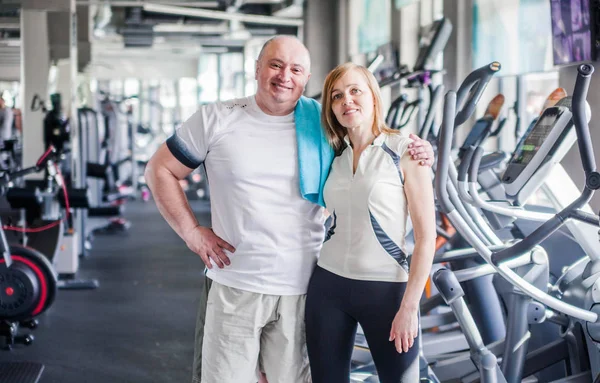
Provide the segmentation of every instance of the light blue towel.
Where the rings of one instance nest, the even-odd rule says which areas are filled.
[[[327,140],[321,125],[321,106],[316,100],[302,96],[298,102],[295,111],[295,119],[298,148],[300,193],[307,200],[325,207],[325,203],[323,197],[323,188],[329,173],[334,156],[334,152]]]

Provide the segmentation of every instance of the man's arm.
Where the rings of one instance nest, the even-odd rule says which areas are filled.
[[[408,152],[413,160],[419,160],[419,164],[425,166],[433,167],[434,161],[434,154],[433,149],[430,143],[426,140],[421,139],[419,136],[411,133],[409,137],[415,141],[408,146],[409,150]]]
[[[190,174],[193,170],[180,163],[173,155],[165,144],[162,144],[149,161],[145,170],[145,179],[152,193],[157,206],[161,214],[173,229],[181,238],[185,240],[186,233],[192,230],[199,225],[197,221],[179,182]]]
[[[199,255],[208,268],[212,268],[211,259],[221,268],[231,263],[221,248],[224,248],[232,252],[236,250],[232,246],[214,234],[210,228],[201,227],[196,219],[183,190],[179,182],[191,173],[193,169],[187,167],[177,160],[164,143],[152,157],[148,163],[145,172],[146,182],[152,193],[159,211],[174,231],[183,239],[190,249]]]

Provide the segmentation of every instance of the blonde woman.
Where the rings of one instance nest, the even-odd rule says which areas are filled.
[[[313,383],[340,383],[349,381],[350,364],[357,324],[363,328],[381,382],[415,382],[419,381],[418,334],[418,314],[419,302],[432,265],[436,238],[434,200],[429,169],[410,159],[407,149],[412,140],[385,125],[379,88],[373,75],[364,67],[349,63],[337,67],[326,78],[322,95],[322,123],[329,141],[336,153],[324,190],[326,207],[335,219],[335,229],[331,239],[324,244],[309,285],[305,312],[307,343]],[[413,225],[415,244],[409,267],[404,240],[409,212]]]

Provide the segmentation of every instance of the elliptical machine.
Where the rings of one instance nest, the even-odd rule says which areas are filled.
[[[598,227],[599,217],[581,210],[600,186],[600,174],[596,170],[594,157],[585,110],[585,101],[593,69],[591,65],[580,65],[573,95],[573,114],[568,110],[561,110],[557,118],[573,119],[586,179],[581,195],[561,211],[552,216],[535,231],[516,244],[501,250],[489,250],[464,222],[449,199],[446,189],[448,174],[443,164],[438,164],[440,169],[436,183],[436,189],[442,207],[464,235],[493,269],[523,294],[546,306],[546,310],[540,310],[538,320],[548,319],[560,324],[560,334],[569,348],[569,377],[560,381],[598,381],[600,374],[600,353],[598,349],[598,325],[600,314],[598,307],[600,299],[597,293],[600,282],[597,253],[589,253],[582,261],[578,261],[568,268],[549,291],[532,285],[511,270],[507,263],[515,261],[518,257],[528,252],[570,220],[574,220]],[[515,371],[519,377],[525,377],[534,372],[525,362],[525,354],[520,354],[514,361],[522,366],[518,372],[514,366],[503,366],[502,370],[488,358],[485,348],[478,340],[477,331],[469,318],[470,314],[460,302],[459,286],[448,271],[443,271],[434,278],[440,290],[446,297],[446,301],[454,307],[454,312],[470,342],[473,360],[479,368],[481,381],[503,381],[507,371]],[[469,185],[472,199],[477,201],[477,193],[472,186],[475,182],[483,150],[479,148],[475,151],[471,164]],[[523,151],[534,151],[523,157],[532,166],[539,165],[548,141],[541,145],[526,146]],[[537,361],[542,364],[556,358],[557,351],[550,349],[537,351],[534,359],[527,358],[527,362]],[[452,135],[452,123],[446,123],[444,130],[445,141],[442,160],[446,162]],[[445,113],[449,122],[454,114],[455,97],[449,93]],[[509,216],[517,215],[519,208],[504,208]],[[542,131],[547,124],[539,124]]]

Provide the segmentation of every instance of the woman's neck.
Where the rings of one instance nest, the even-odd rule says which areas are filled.
[[[364,129],[357,128],[353,129],[348,129],[348,136],[352,147],[354,151],[362,152],[362,150],[370,145],[377,136],[373,135],[372,129]]]

